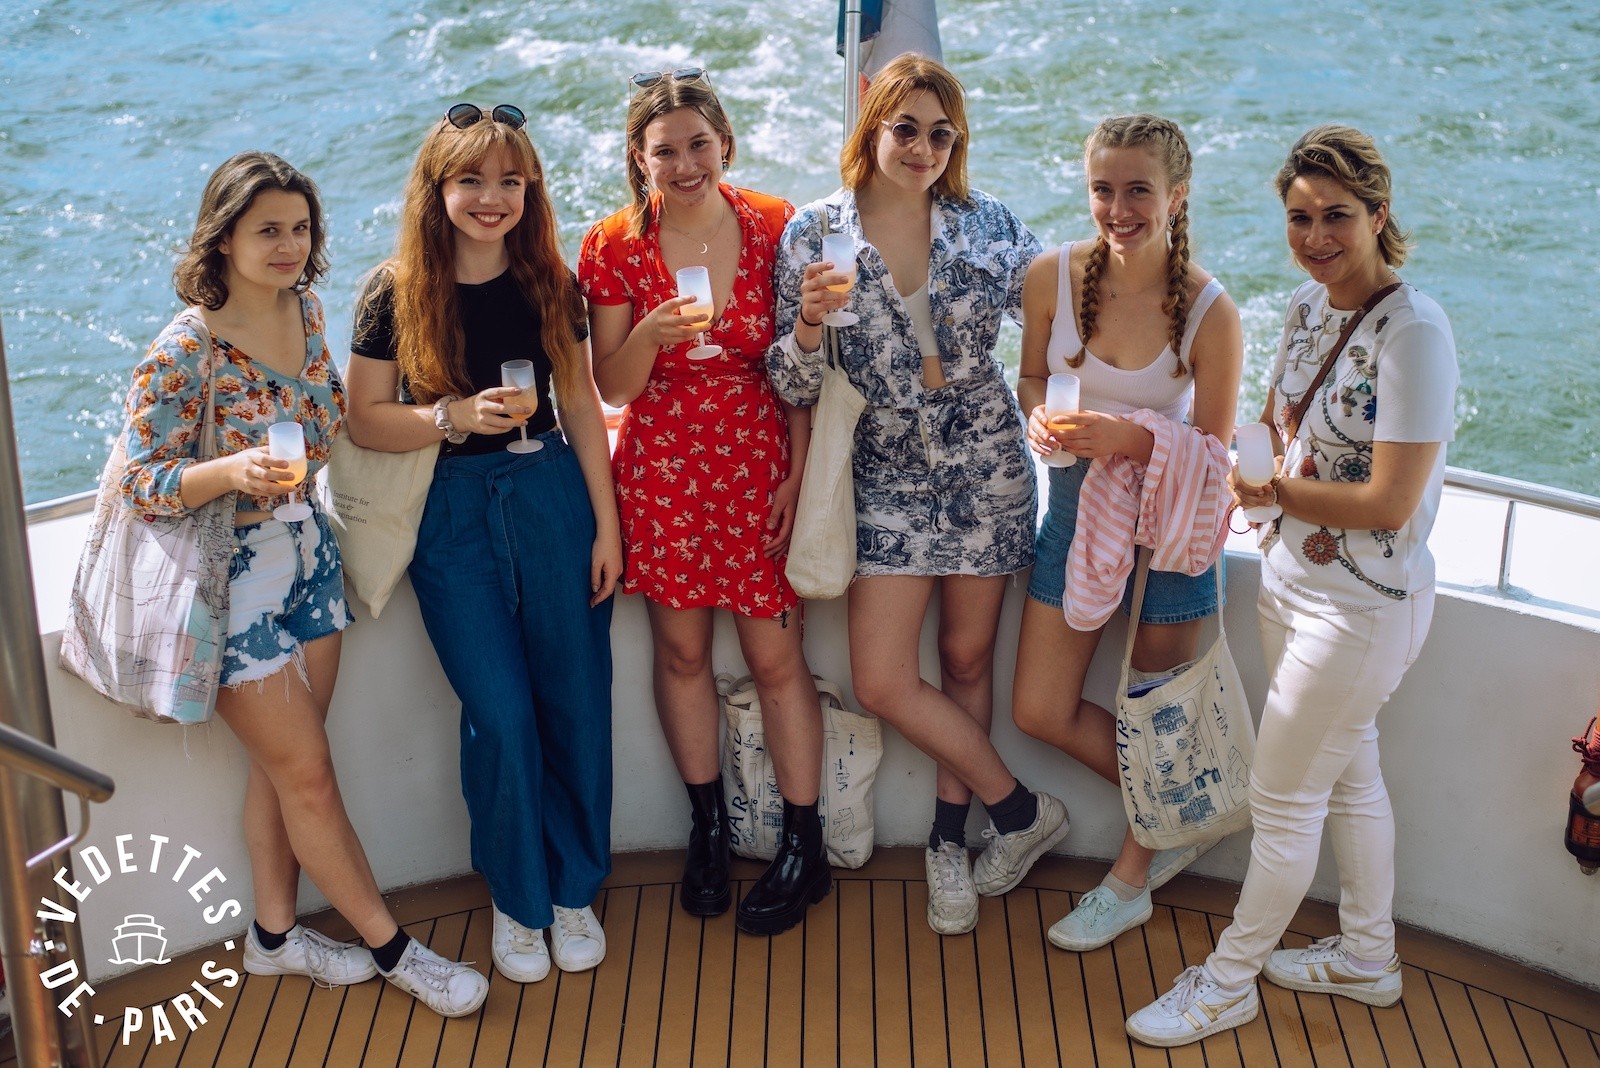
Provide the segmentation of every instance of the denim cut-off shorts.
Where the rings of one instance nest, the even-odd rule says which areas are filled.
[[[1080,490],[1091,460],[1081,457],[1073,467],[1049,469],[1048,510],[1036,537],[1035,558],[1028,589],[1029,597],[1058,609],[1062,606],[1067,555],[1075,530]],[[1220,562],[1197,577],[1151,569],[1141,613],[1141,622],[1157,624],[1178,623],[1203,618],[1217,612],[1216,567],[1222,566]],[[1122,602],[1122,612],[1130,614],[1136,571],[1129,577]]]
[[[229,687],[264,680],[292,662],[304,674],[302,647],[313,640],[344,630],[353,619],[346,602],[338,545],[325,516],[318,510],[309,521],[287,523],[272,519],[236,529],[229,584],[229,624],[220,683]]]

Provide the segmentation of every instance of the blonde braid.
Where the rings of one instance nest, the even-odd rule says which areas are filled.
[[[1182,342],[1186,332],[1190,303],[1188,280],[1189,250],[1187,198],[1180,205],[1172,223],[1168,257],[1168,290],[1162,306],[1171,321],[1171,345],[1176,358],[1176,367],[1172,373],[1172,377],[1181,377],[1188,372],[1182,353]]]
[[[1099,281],[1108,253],[1108,247],[1103,237],[1097,237],[1086,260],[1080,294],[1080,309],[1079,320],[1080,350],[1066,361],[1069,367],[1081,366],[1087,354],[1087,343],[1094,332],[1099,305]],[[1063,265],[1063,269],[1070,270],[1070,262]]]

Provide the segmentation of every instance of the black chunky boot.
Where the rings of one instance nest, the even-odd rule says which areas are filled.
[[[680,902],[685,911],[695,916],[716,916],[726,912],[731,901],[729,882],[729,842],[726,810],[721,777],[709,784],[685,784],[691,803],[692,824],[680,893]]]
[[[824,899],[833,886],[816,805],[797,806],[785,801],[783,805],[783,826],[776,855],[772,863],[743,899],[737,911],[737,925],[740,930],[755,935],[774,935],[790,929],[802,919],[808,906]]]

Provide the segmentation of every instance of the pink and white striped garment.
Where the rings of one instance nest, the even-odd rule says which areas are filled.
[[[1068,624],[1081,632],[1099,629],[1119,605],[1140,544],[1152,548],[1152,569],[1200,575],[1220,557],[1226,540],[1226,519],[1232,496],[1226,481],[1232,465],[1225,444],[1202,430],[1175,422],[1146,408],[1125,416],[1154,434],[1155,443],[1147,466],[1120,455],[1094,459],[1082,483],[1075,531],[1067,559],[1063,609]]]

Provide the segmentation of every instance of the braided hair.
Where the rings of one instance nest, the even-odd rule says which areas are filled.
[[[1153,114],[1139,114],[1107,118],[1097,126],[1086,141],[1086,157],[1101,148],[1149,148],[1162,167],[1169,189],[1188,184],[1192,173],[1192,157],[1184,135],[1176,124]],[[1188,202],[1186,196],[1169,221],[1171,230],[1168,252],[1167,291],[1162,307],[1171,324],[1170,343],[1178,362],[1172,376],[1180,377],[1188,372],[1180,353],[1190,308],[1188,273],[1190,255]],[[1079,319],[1080,350],[1066,362],[1072,367],[1081,366],[1087,352],[1087,342],[1094,331],[1100,303],[1099,286],[1109,250],[1104,237],[1098,235],[1086,261],[1081,289]]]

